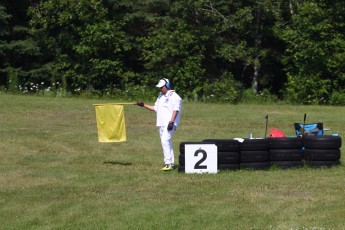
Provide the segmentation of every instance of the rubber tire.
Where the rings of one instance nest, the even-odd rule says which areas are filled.
[[[240,154],[240,162],[243,163],[247,163],[264,162],[269,162],[269,152],[267,151],[241,151]]]
[[[339,149],[341,146],[341,137],[339,136],[329,136],[325,135],[323,136],[307,136],[303,138],[304,146],[305,148],[312,149]]]
[[[340,155],[341,155],[340,149],[305,149],[304,152],[304,159],[308,161],[336,161],[340,159]]]
[[[304,159],[304,155],[302,149],[270,149],[270,161],[301,161]]]
[[[257,162],[253,163],[241,163],[240,165],[240,169],[248,169],[263,170],[268,169],[270,167],[270,163],[268,162]]]
[[[338,166],[340,165],[340,161],[307,161],[306,164],[311,167],[316,168],[321,168],[325,167],[329,168],[334,166]]]
[[[179,165],[181,166],[185,166],[185,155],[184,154],[180,154],[179,157]]]
[[[302,149],[303,145],[303,141],[302,138],[297,137],[295,138],[267,138],[270,151],[272,149]]]
[[[240,169],[240,164],[218,164],[218,170],[236,170]]]
[[[241,151],[262,151],[260,150],[267,151],[268,149],[268,144],[267,139],[244,139],[244,140],[241,144],[240,142],[240,147]]]
[[[218,152],[218,164],[239,164],[240,160],[240,153],[238,152]]]
[[[270,164],[272,166],[276,165],[277,166],[280,168],[284,169],[291,168],[299,168],[304,167],[304,165],[303,161],[271,161]]]
[[[202,142],[198,141],[200,142],[181,142],[179,146],[179,150],[180,154],[185,154],[185,144],[215,144],[215,142],[209,142],[211,143],[206,142]]]
[[[219,153],[220,152],[236,152],[240,150],[240,142],[236,140],[230,139],[206,139],[202,142],[215,143],[216,145]]]

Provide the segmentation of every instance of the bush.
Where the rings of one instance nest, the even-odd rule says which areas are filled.
[[[268,89],[264,89],[256,94],[251,90],[253,89],[247,89],[243,91],[242,95],[241,102],[247,104],[265,104],[274,103],[278,101],[277,96],[271,94]]]
[[[331,95],[329,100],[329,104],[332,105],[345,105],[345,92],[343,91],[338,91],[340,92],[334,91]]]
[[[208,83],[204,86],[202,101],[207,102],[226,102],[234,104],[239,102],[240,98],[241,87],[240,83],[235,80],[234,80],[233,76],[229,74],[225,74],[223,78],[215,80],[214,82]]]
[[[114,86],[106,88],[104,91],[97,91],[93,90],[93,95],[97,95],[100,97],[106,98],[117,99],[133,101],[143,100],[144,101],[151,101],[156,99],[159,92],[158,92],[156,88],[151,88],[145,87],[142,85],[137,85],[129,84],[125,86],[125,89],[121,89],[118,87],[114,87]]]
[[[288,81],[286,85],[284,96],[284,101],[291,103],[303,104],[314,105],[326,104],[327,103],[326,99],[328,95],[331,88],[331,81],[328,79],[323,79],[317,74],[308,76],[294,75],[288,74]]]

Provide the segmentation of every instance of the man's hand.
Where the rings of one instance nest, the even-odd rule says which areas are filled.
[[[144,102],[140,101],[138,103],[137,101],[137,106],[144,107]]]
[[[167,130],[169,131],[173,130],[174,124],[175,123],[170,121],[168,125]]]

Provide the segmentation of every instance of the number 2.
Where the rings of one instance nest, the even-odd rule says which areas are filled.
[[[197,162],[196,163],[194,167],[194,169],[207,169],[207,165],[201,165],[206,159],[207,158],[207,154],[205,150],[200,149],[198,150],[194,153],[194,156],[198,156],[200,152],[203,155],[201,159]]]

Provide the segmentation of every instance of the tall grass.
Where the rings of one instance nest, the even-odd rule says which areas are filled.
[[[107,103],[112,102],[81,99],[0,95],[0,229],[343,229],[345,225],[344,215],[345,211],[345,166],[323,169],[306,168],[285,170],[273,169],[265,171],[224,171],[217,174],[189,174],[158,171],[162,166],[162,156],[158,133],[155,127],[155,114],[135,106],[126,106],[125,111],[128,142],[109,144],[97,142],[97,136],[94,103]],[[293,122],[303,122],[303,115],[307,112],[307,122],[323,122],[325,127],[332,129],[328,133],[345,133],[344,107],[297,106],[277,105],[231,105],[184,103],[181,125],[174,137],[175,158],[178,159],[178,144],[183,141],[198,141],[208,138],[224,138],[247,137],[250,131],[254,137],[263,137],[265,133],[265,115],[269,114],[269,128],[277,127],[288,135],[294,135]]]

